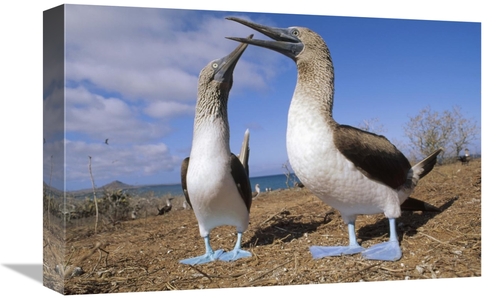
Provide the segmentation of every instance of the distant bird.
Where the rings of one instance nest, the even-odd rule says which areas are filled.
[[[109,145],[108,140],[110,139],[105,139],[105,144],[108,145]]]
[[[255,190],[256,191],[252,192],[252,198],[254,198],[254,199],[260,195],[260,188],[259,184],[256,184],[255,186]]]
[[[432,170],[436,162],[436,157],[443,149],[438,149],[429,156],[412,167],[405,156],[383,136],[370,133],[350,126],[338,124],[332,117],[334,85],[334,70],[329,50],[323,39],[316,33],[307,28],[300,27],[278,28],[265,26],[236,18],[227,18],[247,26],[273,39],[274,40],[259,40],[240,38],[228,38],[230,39],[274,50],[290,58],[296,63],[298,72],[296,85],[289,109],[286,138],[287,150],[290,164],[301,182],[319,198],[339,211],[344,221],[348,226],[349,238],[349,245],[332,247],[312,246],[310,250],[313,258],[346,254],[361,253],[366,259],[398,261],[402,255],[396,231],[396,220],[401,214],[400,205],[409,197],[419,180]],[[365,249],[358,244],[355,232],[355,222],[357,215],[383,213],[389,219],[390,233],[389,241]]]
[[[249,222],[249,215],[252,199],[248,170],[240,160],[245,160],[248,155],[238,157],[230,152],[229,143],[229,128],[227,110],[228,99],[233,80],[233,71],[239,59],[246,48],[247,44],[241,44],[231,53],[225,57],[211,62],[201,70],[198,85],[198,93],[194,124],[192,147],[190,156],[183,161],[181,168],[181,182],[185,197],[188,202],[192,207],[198,221],[200,234],[204,238],[206,253],[200,256],[181,260],[181,263],[190,265],[201,264],[217,260],[230,261],[252,256],[250,252],[241,249],[241,241],[243,232],[247,229]],[[223,225],[235,226],[237,231],[237,239],[234,249],[228,253],[220,249],[214,252],[210,244],[209,234],[212,229]]]
[[[171,200],[172,202],[173,198],[168,198],[166,202],[166,205],[160,209],[160,208],[157,207],[158,211],[158,215],[163,215],[171,211],[172,207]]]
[[[294,185],[294,187],[303,188],[305,187],[303,183],[301,182],[296,182]]]
[[[462,163],[462,165],[468,165],[470,160],[469,150],[467,149],[465,149],[465,155],[463,156],[459,156],[458,161],[459,159]]]
[[[131,213],[131,219],[133,220],[137,219],[139,211],[141,210],[141,206],[138,204],[136,205],[135,205]]]
[[[188,204],[187,200],[184,200],[183,203],[183,208],[186,209],[191,209],[191,207],[189,203]]]

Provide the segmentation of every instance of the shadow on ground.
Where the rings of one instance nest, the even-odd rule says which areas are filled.
[[[397,218],[398,228],[398,236],[401,237],[403,230],[405,235],[410,236],[417,234],[417,230],[438,215],[446,211],[459,197],[452,197],[445,203],[438,208],[440,212],[434,212],[432,211],[415,213],[410,211],[403,211],[401,217]],[[357,236],[362,242],[371,239],[380,237],[389,233],[389,224],[387,218],[384,218],[372,224],[361,227],[358,231]]]
[[[42,268],[43,266],[40,264],[4,264],[2,265],[17,272],[38,282],[41,284],[43,283]]]
[[[276,240],[287,243],[294,239],[301,237],[306,233],[311,233],[317,230],[318,227],[324,224],[324,221],[313,221],[301,222],[300,219],[294,217],[290,218],[285,217],[271,222],[270,225],[264,228],[260,228],[254,233],[253,237],[244,244],[244,246],[257,245],[267,245],[272,244]]]

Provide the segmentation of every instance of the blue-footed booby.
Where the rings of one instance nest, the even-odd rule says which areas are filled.
[[[250,257],[251,253],[241,249],[241,238],[249,223],[249,215],[252,199],[252,193],[248,173],[248,129],[245,134],[245,138],[239,158],[230,152],[229,139],[229,128],[227,111],[228,97],[233,81],[233,70],[248,44],[242,43],[231,53],[223,58],[211,62],[201,70],[199,77],[197,102],[194,123],[192,146],[190,156],[183,161],[181,168],[181,183],[186,200],[192,208],[198,221],[200,235],[204,238],[206,253],[203,255],[179,261],[190,265],[201,264],[217,260],[230,261],[245,257]],[[233,251],[226,252],[221,249],[215,251],[211,248],[209,236],[212,229],[224,225],[235,226],[237,231],[237,240]]]
[[[172,209],[172,202],[173,198],[168,198],[166,201],[166,205],[160,209],[160,208],[157,207],[158,213],[157,215],[163,215],[171,211]]]
[[[405,156],[383,136],[374,134],[346,125],[337,124],[332,115],[334,88],[334,69],[329,49],[321,36],[307,28],[299,27],[280,28],[270,27],[231,17],[229,19],[249,27],[269,37],[274,40],[262,40],[228,37],[230,39],[274,50],[294,60],[298,71],[296,87],[289,107],[286,137],[286,146],[290,164],[301,182],[319,198],[327,204],[338,210],[348,227],[349,239],[349,246],[311,246],[310,250],[313,258],[360,253],[367,259],[396,261],[402,257],[396,230],[396,220],[401,214],[401,205],[413,191],[418,181],[434,168],[437,156],[443,149],[438,149],[423,160],[412,167]],[[389,240],[366,249],[357,243],[355,228],[356,215],[384,213],[389,220],[390,233]]]
[[[252,192],[252,198],[254,199],[260,195],[260,186],[259,184],[255,184],[255,190],[256,191]]]

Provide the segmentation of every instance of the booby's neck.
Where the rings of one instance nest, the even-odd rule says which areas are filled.
[[[218,84],[213,82],[208,84],[200,84],[198,90],[198,97],[196,106],[195,121],[195,128],[198,123],[208,121],[215,120],[220,118],[227,123],[227,107],[229,94],[229,90],[211,85]]]
[[[220,89],[200,88],[196,109],[194,124],[193,139],[193,149],[200,147],[200,150],[205,151],[223,151],[229,155],[230,151],[229,146],[229,130],[227,110],[228,96],[228,92]]]
[[[300,54],[297,60],[297,82],[290,108],[293,109],[294,105],[303,110],[306,106],[308,111],[318,113],[331,119],[332,115],[334,90],[334,69],[330,54],[327,48],[319,48],[306,54]]]
[[[318,163],[310,163],[310,157],[315,157],[319,163],[329,163],[332,169],[339,167],[335,159],[330,159],[334,145],[334,130],[335,122],[332,117],[334,86],[334,80],[333,65],[326,45],[322,47],[316,47],[307,52],[306,49],[296,57],[297,71],[297,82],[288,113],[286,140],[289,159],[291,165],[297,175],[306,186],[313,186],[320,180],[316,180],[316,174],[322,176],[324,175],[317,171]]]

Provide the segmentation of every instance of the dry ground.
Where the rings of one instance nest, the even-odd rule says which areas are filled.
[[[193,211],[180,209],[181,199],[175,199],[173,210],[166,215],[149,217],[121,223],[118,227],[100,227],[97,235],[92,224],[76,226],[66,230],[66,248],[61,238],[53,236],[62,234],[55,228],[44,231],[44,285],[65,294],[77,294],[196,289],[329,283],[471,277],[481,276],[481,160],[473,160],[467,167],[458,163],[438,166],[420,182],[412,196],[440,208],[442,212],[404,212],[397,222],[403,257],[397,262],[366,261],[359,255],[312,259],[308,249],[309,245],[346,245],[348,241],[347,229],[337,212],[324,216],[331,209],[305,189],[281,190],[263,194],[254,200],[251,211],[249,229],[243,236],[243,248],[252,251],[252,257],[231,262],[217,262],[195,266],[181,265],[178,260],[204,253],[204,245],[198,231],[197,222]],[[357,227],[358,240],[364,248],[388,239],[388,221],[382,215],[358,216]],[[232,249],[237,238],[233,227],[219,227],[212,232],[211,243],[214,248]],[[64,266],[68,275],[65,281],[55,266],[62,263],[61,252],[64,252]],[[82,267],[82,273],[71,276],[74,266]]]

